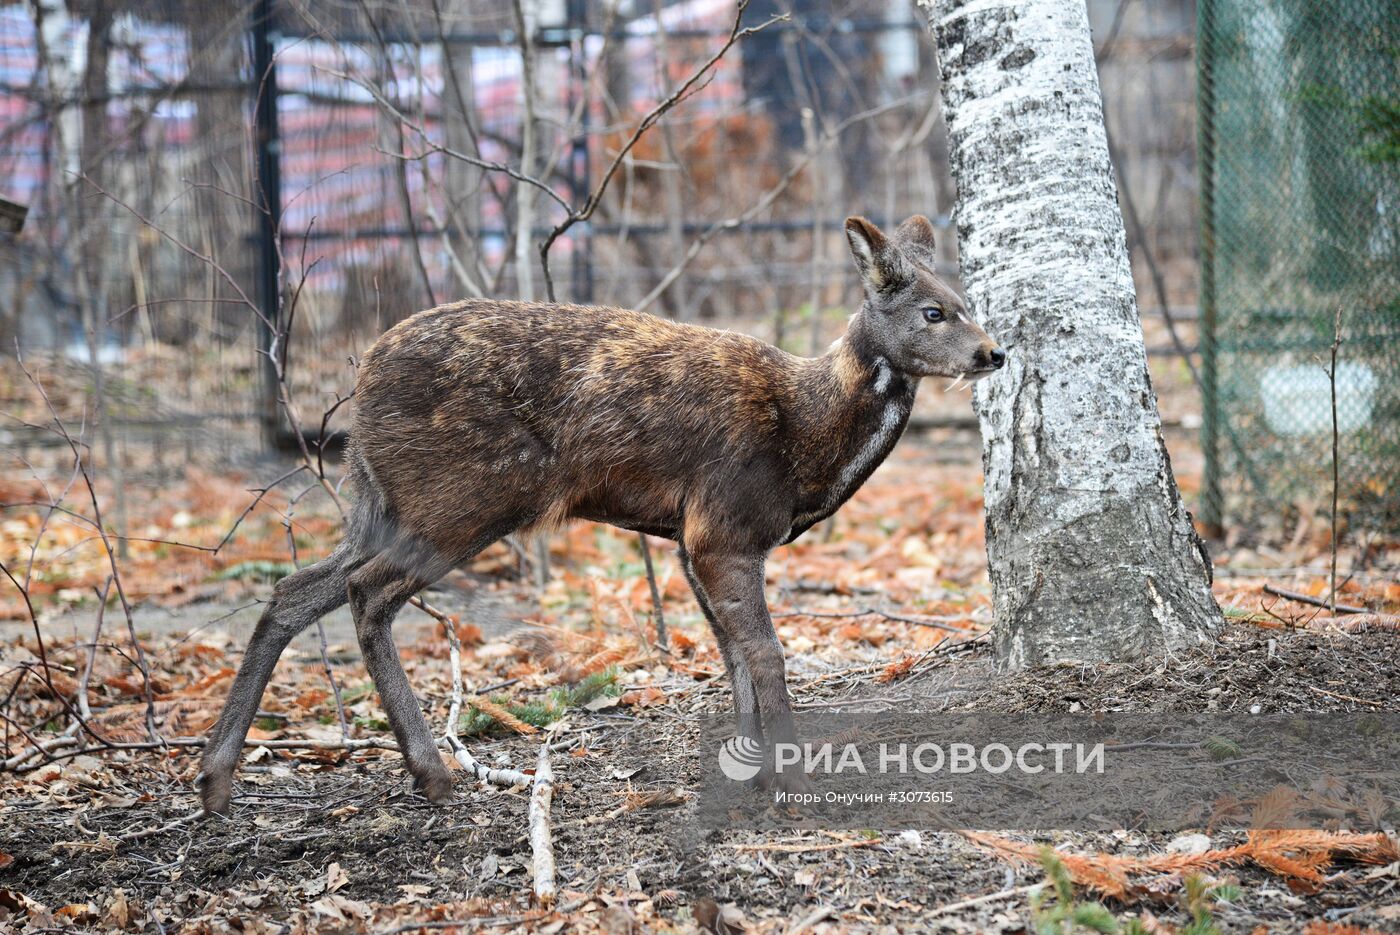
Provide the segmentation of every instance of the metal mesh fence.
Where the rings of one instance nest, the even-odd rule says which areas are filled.
[[[1201,0],[1198,10],[1198,120],[1202,190],[1202,306],[1205,397],[1203,518],[1214,525],[1249,525],[1252,517],[1330,512],[1333,439],[1332,345],[1341,322],[1335,386],[1339,512],[1351,524],[1392,532],[1400,528],[1400,249],[1400,1],[1394,0]]]
[[[47,418],[16,362],[17,348],[51,387],[65,418],[111,438],[98,455],[122,467],[126,484],[164,485],[168,471],[227,466],[297,444],[267,374],[268,312],[281,310],[287,383],[309,433],[334,437],[351,416],[352,359],[392,322],[432,303],[475,295],[524,296],[514,246],[522,220],[516,180],[450,155],[450,151],[513,167],[522,164],[525,86],[514,4],[473,0],[239,0],[216,11],[197,0],[0,0],[0,198],[28,206],[28,220],[19,234],[0,233],[0,414],[0,473],[64,454],[46,430],[21,424]],[[842,326],[858,288],[841,229],[848,212],[891,225],[916,210],[938,222],[942,270],[955,274],[955,238],[946,223],[953,196],[928,23],[907,5],[873,6],[860,0],[751,0],[743,21],[752,27],[781,12],[789,17],[737,43],[633,148],[594,215],[557,240],[549,261],[559,299],[639,307],[666,316],[748,330],[800,354],[821,350]],[[535,170],[559,199],[579,206],[646,113],[721,48],[736,16],[734,0],[650,0],[626,4],[525,0],[539,16],[527,33],[534,57]],[[1189,313],[1195,302],[1195,200],[1191,177],[1191,0],[1144,4],[1089,0],[1122,184],[1144,208],[1143,249],[1154,252],[1171,288],[1162,300]],[[563,212],[552,197],[536,191],[529,255]],[[957,395],[923,394],[925,408],[962,419]],[[531,293],[543,292],[536,260]]]

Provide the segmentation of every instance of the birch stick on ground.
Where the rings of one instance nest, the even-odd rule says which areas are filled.
[[[534,777],[528,812],[534,879],[534,894],[536,902],[542,906],[550,906],[554,901],[556,892],[554,859],[550,821],[553,791],[553,778],[549,755],[549,747],[547,743],[541,745]]]
[[[516,770],[492,768],[480,763],[457,737],[457,726],[460,717],[463,699],[463,686],[461,674],[461,645],[455,629],[455,623],[450,617],[442,616],[441,621],[448,639],[452,680],[452,695],[444,741],[458,763],[477,780],[508,787],[527,785],[532,780],[522,772]]]

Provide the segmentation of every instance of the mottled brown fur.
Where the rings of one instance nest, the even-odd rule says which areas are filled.
[[[771,742],[794,741],[781,652],[762,595],[764,557],[837,509],[878,466],[903,431],[920,377],[992,371],[1004,357],[932,270],[932,229],[916,216],[890,241],[869,222],[853,217],[846,227],[867,294],[844,337],[819,359],[799,358],[749,336],[684,324],[622,309],[475,300],[444,305],[415,315],[386,332],[361,361],[350,461],[357,500],[345,541],[332,557],[279,583],[204,758],[204,802],[211,812],[227,808],[233,762],[277,654],[308,616],[334,600],[327,590],[340,581],[350,600],[362,649],[410,769],[430,798],[443,799],[451,788],[396,656],[388,628],[396,610],[413,593],[511,531],[550,528],[573,518],[593,520],[676,540],[683,568],[718,641],[732,680],[741,733]]]

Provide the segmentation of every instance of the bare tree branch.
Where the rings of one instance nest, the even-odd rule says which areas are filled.
[[[736,15],[727,39],[717,51],[670,94],[647,113],[604,171],[599,184],[590,192],[583,205],[575,209],[571,208],[566,218],[554,227],[539,247],[540,258],[548,300],[552,302],[556,300],[552,277],[549,268],[549,254],[555,242],[576,224],[592,217],[619,168],[642,137],[662,116],[689,97],[701,82],[735,44],[775,23],[789,20],[786,14],[775,15],[757,26],[743,27],[742,20],[750,0],[739,0]]]
[[[824,133],[817,146],[806,152],[789,169],[780,180],[771,187],[750,207],[738,215],[714,223],[695,238],[684,256],[634,308],[639,311],[645,310],[679,278],[709,242],[721,231],[740,227],[756,217],[771,206],[821,151],[837,140],[842,132],[854,124],[867,120],[904,105],[908,101],[899,100],[853,115],[837,123]]]

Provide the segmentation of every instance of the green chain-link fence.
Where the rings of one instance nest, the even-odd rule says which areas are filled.
[[[1338,312],[1343,336],[1335,378],[1341,512],[1353,525],[1400,532],[1400,0],[1200,0],[1198,8],[1198,109],[1202,199],[1202,322],[1205,472],[1201,518],[1212,525],[1249,525],[1258,518],[1285,515],[1293,509],[1330,511],[1333,425],[1330,355]]]

